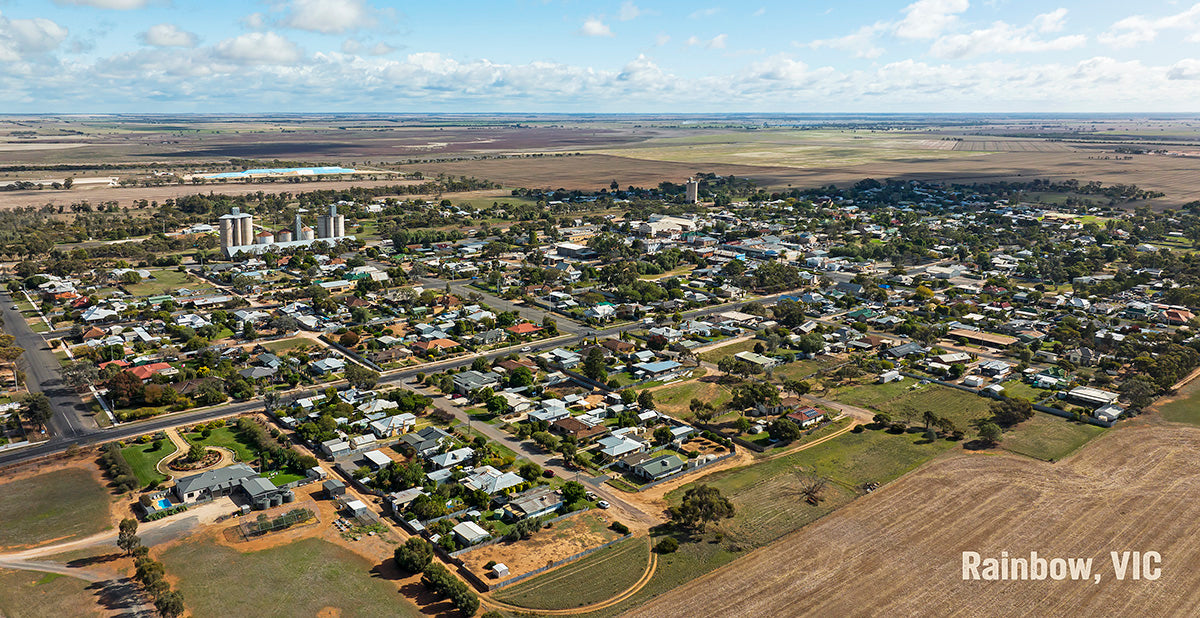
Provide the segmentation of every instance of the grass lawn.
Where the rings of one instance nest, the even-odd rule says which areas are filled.
[[[1020,380],[1010,380],[1002,384],[1005,390],[1005,394],[1010,397],[1026,399],[1032,402],[1037,402],[1051,393],[1051,391],[1044,389],[1038,389],[1027,383]]]
[[[812,359],[800,360],[775,367],[773,371],[773,376],[783,379],[801,380],[806,379],[810,375],[826,367],[838,364],[838,359],[826,358],[824,360]]]
[[[79,469],[65,469],[7,483],[0,486],[0,547],[33,546],[52,540],[65,541],[88,536],[109,528],[108,491],[89,472]]]
[[[762,343],[760,341],[753,339],[742,341],[724,345],[704,352],[699,355],[700,360],[710,362],[715,364],[724,358],[742,352],[754,350],[756,344]]]
[[[267,477],[270,482],[276,486],[281,486],[307,478],[303,475],[297,474],[285,471],[275,471],[277,472],[267,474]]]
[[[1105,428],[1085,423],[1078,423],[1046,413],[1036,413],[1033,417],[1004,434],[1001,446],[1006,450],[1038,459],[1053,462],[1061,459],[1072,453],[1092,439],[1106,432]]]
[[[847,433],[829,441],[789,455],[768,461],[716,472],[667,494],[667,501],[677,505],[688,488],[699,483],[716,487],[735,504],[735,518],[719,524],[732,541],[754,547],[763,546],[803,526],[849,502],[857,496],[857,488],[868,482],[887,483],[955,445],[947,440],[926,441],[916,434],[895,434],[868,430],[861,433]],[[799,496],[798,470],[813,472],[830,480],[819,505],[811,505]]]
[[[0,615],[10,618],[53,616],[95,616],[108,615],[101,611],[96,592],[88,589],[91,584],[83,580],[60,575],[33,571],[20,571],[0,570]]]
[[[167,477],[158,472],[156,468],[157,463],[177,450],[175,445],[169,440],[164,439],[161,449],[155,450],[153,442],[145,444],[135,444],[122,449],[122,455],[131,466],[139,482],[144,486],[155,480],[164,481]]]
[[[1153,408],[1167,421],[1196,425],[1200,425],[1200,381],[1194,381],[1181,389],[1177,397],[1172,401],[1156,404]]]
[[[266,342],[262,344],[267,350],[274,354],[279,354],[293,349],[297,349],[314,343],[311,340],[303,338],[292,338]]]
[[[634,584],[645,571],[648,555],[648,541],[644,538],[633,538],[592,553],[577,561],[536,577],[520,582],[495,593],[496,599],[506,603],[533,609],[566,609],[600,602],[619,594]]]
[[[352,616],[419,616],[418,609],[402,597],[393,584],[371,574],[375,565],[348,550],[318,539],[306,539],[287,545],[257,552],[241,553],[210,541],[184,543],[163,552],[159,558],[164,563],[167,574],[181,578],[179,587],[192,614],[196,616],[323,616],[327,607],[336,609],[328,615]]]
[[[696,379],[680,382],[652,391],[657,410],[685,419],[694,416],[689,407],[692,399],[699,399],[714,405],[719,408],[732,400],[732,392],[726,387],[715,383],[703,382]]]
[[[935,384],[918,385],[916,379],[906,378],[901,381],[884,384],[865,384],[838,391],[830,395],[830,399],[887,413],[896,419],[905,419],[906,415],[912,417],[911,423],[920,425],[923,412],[931,411],[940,416],[948,417],[964,430],[969,426],[970,421],[987,415],[992,400],[968,392]]]
[[[257,454],[248,444],[241,442],[235,428],[220,427],[213,430],[208,438],[203,438],[201,433],[187,433],[183,436],[191,443],[199,443],[205,446],[216,446],[231,449],[236,455],[239,462],[250,462],[257,458]]]
[[[150,296],[170,294],[182,288],[194,290],[203,289],[209,289],[213,287],[198,277],[173,270],[151,270],[153,278],[144,280],[139,283],[124,286],[129,293],[134,296]]]

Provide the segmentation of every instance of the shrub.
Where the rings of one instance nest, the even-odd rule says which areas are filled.
[[[666,537],[657,543],[655,547],[655,551],[660,554],[668,554],[677,551],[679,546],[678,541],[672,537]]]
[[[620,522],[615,521],[610,525],[610,529],[622,535],[631,533],[628,526]]]
[[[862,425],[855,425],[851,430],[852,433],[862,433],[864,430],[864,426]]]

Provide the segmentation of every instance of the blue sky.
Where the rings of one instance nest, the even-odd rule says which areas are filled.
[[[952,0],[817,2],[692,2],[523,0],[404,2],[377,0],[263,0],[250,2],[170,0],[0,0],[0,112],[712,112],[1197,112],[1200,99],[1200,4],[1181,2],[1020,2],[1012,0]]]

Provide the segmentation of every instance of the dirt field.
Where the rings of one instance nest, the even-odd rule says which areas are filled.
[[[468,569],[486,579],[488,571],[482,567],[491,560],[509,566],[510,577],[515,577],[571,556],[621,536],[608,528],[614,520],[602,511],[589,511],[555,523],[550,530],[541,530],[530,539],[514,543],[502,542],[475,550],[461,556]]]
[[[688,615],[948,615],[1185,615],[1200,605],[1200,574],[1192,567],[1200,558],[1200,502],[1200,429],[1136,422],[1095,441],[1064,462],[1050,464],[1010,455],[963,455],[941,459],[774,544],[662,596],[629,614],[635,616]],[[1032,550],[1045,557],[1094,558],[1093,569],[1102,581],[962,581],[962,551],[978,551],[988,558],[1006,550],[1013,557],[1027,557]],[[1163,556],[1162,577],[1155,581],[1117,581],[1109,551],[1158,551]]]

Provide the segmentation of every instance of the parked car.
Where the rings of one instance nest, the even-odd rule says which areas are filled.
[[[602,500],[597,503],[597,505],[602,509],[607,509],[611,506],[609,502]]]

